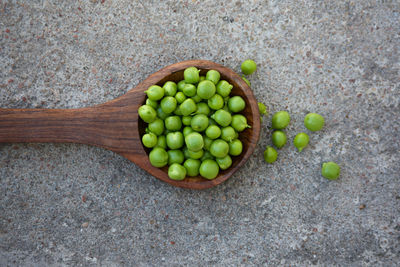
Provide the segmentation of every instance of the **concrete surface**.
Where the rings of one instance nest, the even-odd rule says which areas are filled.
[[[296,152],[291,142],[279,151],[279,160],[271,166],[263,162],[262,151],[270,143],[269,118],[265,120],[259,146],[247,164],[227,182],[211,190],[195,191],[179,189],[159,181],[118,155],[99,148],[70,144],[0,144],[0,266],[118,266],[275,265],[370,265],[393,266],[400,263],[400,77],[399,73],[400,21],[400,1],[282,1],[212,1],[118,1],[104,0],[78,1],[0,0],[0,106],[4,108],[76,108],[102,103],[123,94],[151,73],[169,64],[188,59],[209,59],[237,70],[244,59],[252,57],[258,64],[258,72],[250,77],[256,97],[267,104],[271,112],[288,109],[293,119],[287,132],[290,141],[299,131],[305,131],[302,121],[307,112],[318,112],[326,117],[326,126],[323,131],[311,134],[311,144],[300,154]],[[338,162],[343,169],[339,181],[328,181],[320,176],[320,163],[332,160]]]

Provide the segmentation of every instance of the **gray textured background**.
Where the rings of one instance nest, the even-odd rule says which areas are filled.
[[[224,184],[210,190],[193,191],[176,188],[159,181],[118,155],[100,148],[69,144],[0,144],[0,265],[143,265],[239,265],[282,264],[394,265],[400,261],[400,73],[400,2],[395,0],[365,1],[230,1],[147,1],[118,1],[104,0],[78,1],[0,0],[0,108],[74,108],[103,103],[125,93],[150,74],[167,65],[186,59],[209,59],[239,71],[241,62],[248,57],[258,62],[258,71],[250,77],[256,97],[267,104],[271,113],[288,109],[293,119],[287,131],[290,142],[279,153],[279,160],[271,166],[263,162],[262,151],[270,143],[269,118],[264,120],[260,145],[245,166]],[[326,125],[323,131],[311,134],[310,146],[300,154],[295,151],[291,141],[295,134],[305,130],[302,121],[306,113],[311,111],[325,115]],[[320,163],[331,160],[338,162],[343,169],[339,181],[328,181],[320,176]]]

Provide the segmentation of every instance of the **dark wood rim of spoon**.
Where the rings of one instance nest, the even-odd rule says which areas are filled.
[[[99,146],[113,151],[125,157],[157,178],[174,186],[193,189],[206,189],[217,185],[225,181],[247,161],[253,152],[259,139],[260,129],[260,117],[257,102],[252,91],[239,75],[230,69],[214,62],[203,60],[189,60],[170,65],[154,73],[125,94],[106,103],[91,107],[75,109],[0,109],[0,143],[30,142],[79,143]],[[138,117],[138,108],[145,102],[146,96],[144,92],[150,86],[154,84],[160,85],[169,80],[179,81],[183,78],[183,70],[192,66],[201,69],[201,74],[205,74],[206,70],[215,69],[221,73],[221,77],[235,86],[231,94],[242,96],[246,102],[246,107],[243,112],[252,128],[247,129],[239,134],[244,146],[243,153],[237,157],[233,157],[233,164],[228,170],[222,171],[214,180],[208,180],[201,177],[186,178],[181,181],[171,180],[168,176],[166,167],[160,169],[152,166],[147,157],[148,150],[144,148],[141,142],[141,135],[144,131],[145,125]]]

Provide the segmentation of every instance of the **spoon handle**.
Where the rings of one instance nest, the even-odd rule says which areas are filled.
[[[103,147],[118,153],[143,153],[140,143],[137,122],[137,108],[126,106],[99,105],[101,106],[77,109],[0,109],[0,143],[28,142],[53,143],[75,143],[88,144]]]

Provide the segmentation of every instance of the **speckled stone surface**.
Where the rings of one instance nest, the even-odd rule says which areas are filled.
[[[208,59],[240,71],[240,63],[248,57],[258,63],[258,71],[249,77],[256,97],[268,105],[271,113],[281,110],[289,110],[292,121],[286,132],[290,141],[279,153],[278,161],[270,166],[263,162],[262,151],[270,142],[270,117],[265,118],[258,148],[243,168],[224,184],[209,190],[193,191],[176,188],[159,181],[122,157],[99,148],[70,144],[0,144],[0,266],[120,266],[160,266],[310,265],[394,266],[400,262],[400,33],[400,1],[298,1],[294,0],[258,1],[213,1],[130,1],[92,0],[88,1],[0,0],[0,108],[77,108],[105,102],[125,93],[150,74],[167,65],[187,59]],[[306,112],[318,112],[326,118],[323,131],[310,134],[310,145],[301,153],[296,152],[291,140],[298,132],[306,131],[302,122]],[[332,160],[340,164],[342,171],[339,181],[329,181],[320,176],[321,163]]]

